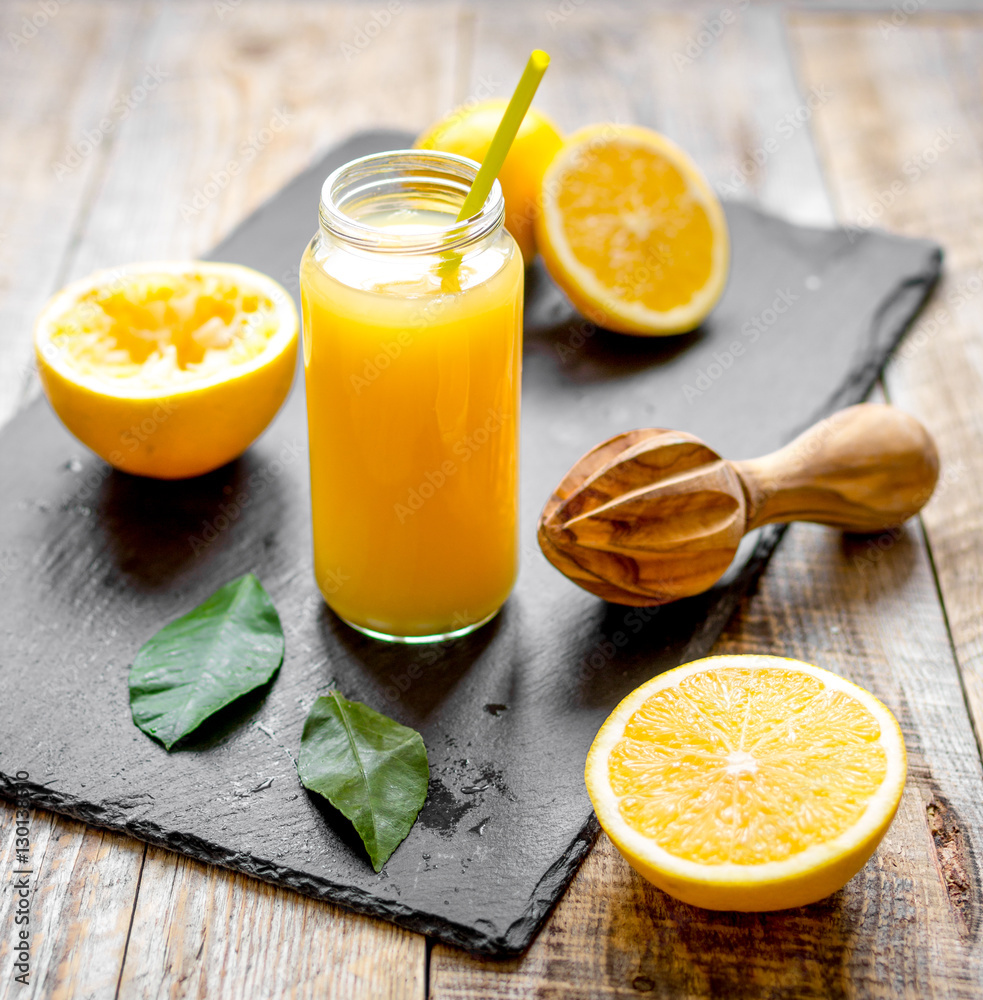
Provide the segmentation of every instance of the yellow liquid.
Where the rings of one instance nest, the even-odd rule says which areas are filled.
[[[325,245],[305,252],[301,272],[315,568],[318,585],[327,603],[350,624],[387,636],[421,639],[461,631],[494,615],[507,598],[517,574],[518,430],[521,361],[522,261],[512,239],[504,233],[490,246],[465,258],[456,269],[438,256],[387,254],[363,255]],[[406,211],[367,219],[375,226],[406,233],[446,226],[452,217],[434,212]]]

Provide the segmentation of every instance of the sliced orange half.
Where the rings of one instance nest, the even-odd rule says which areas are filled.
[[[704,320],[724,291],[729,265],[729,237],[721,203],[689,156],[669,139],[646,128],[612,125],[591,125],[571,135],[544,174],[542,205],[536,228],[537,245],[552,276],[586,317],[608,329],[637,335],[666,335],[694,329]]]
[[[114,467],[130,473],[166,479],[192,477],[212,470],[239,456],[269,424],[289,392],[295,369],[299,325],[296,309],[287,291],[270,277],[240,265],[197,261],[138,263],[96,273],[65,287],[48,302],[35,322],[35,349],[42,386],[56,414],[77,438]]]
[[[650,680],[625,698],[603,725],[590,750],[586,767],[586,784],[602,827],[630,864],[646,879],[681,901],[710,909],[756,911],[802,906],[838,891],[865,864],[884,835],[897,810],[906,776],[906,755],[900,728],[890,711],[870,693],[836,675],[801,661],[769,656],[715,656],[682,666]]]

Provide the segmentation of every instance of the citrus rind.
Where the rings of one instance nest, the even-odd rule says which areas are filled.
[[[870,858],[894,817],[902,795],[906,773],[906,758],[902,733],[892,713],[869,692],[824,669],[792,659],[761,655],[708,657],[676,668],[649,680],[622,700],[602,726],[589,751],[584,776],[600,825],[624,857],[643,877],[681,901],[712,910],[765,911],[800,906],[822,899],[841,888]],[[635,712],[657,692],[677,685],[690,675],[722,668],[764,669],[777,667],[808,673],[832,690],[844,693],[859,702],[879,724],[879,743],[884,747],[887,766],[885,777],[857,821],[836,837],[781,860],[750,865],[729,863],[702,864],[672,854],[629,826],[620,815],[619,798],[611,787],[608,770],[611,751],[623,737],[626,725]]]
[[[583,315],[603,328],[634,335],[670,335],[693,330],[704,320],[720,298],[726,286],[730,256],[729,235],[725,216],[718,198],[690,157],[680,147],[664,136],[640,126],[590,126],[573,133],[553,159],[544,176],[542,206],[536,225],[537,246],[552,276]],[[705,212],[714,236],[711,251],[711,264],[709,278],[686,302],[664,311],[656,310],[614,294],[572,251],[564,234],[564,220],[555,195],[563,188],[565,172],[592,155],[592,149],[611,143],[656,152],[686,178],[689,193]]]
[[[34,325],[34,346],[41,384],[56,414],[75,437],[115,468],[134,474],[166,479],[185,478],[204,474],[236,458],[257,438],[276,414],[288,394],[295,373],[300,321],[291,297],[281,285],[268,276],[243,265],[196,261],[146,261],[97,272],[66,286],[48,301]],[[144,275],[181,277],[214,276],[230,287],[246,288],[264,296],[273,307],[267,316],[273,328],[262,348],[253,356],[213,371],[185,373],[171,384],[148,383],[140,378],[115,378],[81,370],[51,338],[58,325],[92,290],[126,289],[127,283]]]

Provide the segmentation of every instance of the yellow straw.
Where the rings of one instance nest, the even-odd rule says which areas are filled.
[[[458,222],[465,221],[480,211],[484,204],[527,112],[550,61],[549,55],[543,50],[534,50],[529,59],[468,194],[463,203],[457,218]]]

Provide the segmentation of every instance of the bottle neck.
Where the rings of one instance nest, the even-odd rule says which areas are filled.
[[[356,251],[372,254],[422,255],[445,254],[468,255],[492,242],[501,233],[504,222],[504,199],[497,181],[479,213],[464,221],[455,220],[479,166],[473,161],[454,154],[429,150],[398,150],[359,158],[339,168],[330,175],[323,185],[319,212],[321,237]],[[405,218],[407,225],[395,224]]]

